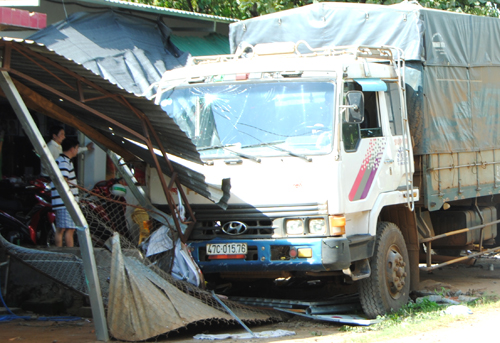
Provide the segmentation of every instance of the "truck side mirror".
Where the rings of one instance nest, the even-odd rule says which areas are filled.
[[[348,108],[348,115],[349,113],[348,122],[351,123],[362,123],[364,120],[364,97],[362,91],[349,91],[346,95],[347,102]]]

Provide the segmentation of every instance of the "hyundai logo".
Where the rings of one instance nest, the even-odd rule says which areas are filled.
[[[229,235],[240,235],[246,232],[248,228],[247,229],[247,225],[241,222],[237,221],[232,221],[225,223],[222,228],[223,232]]]

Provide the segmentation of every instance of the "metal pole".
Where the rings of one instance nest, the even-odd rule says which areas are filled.
[[[12,80],[8,72],[2,71],[0,74],[0,86],[5,94],[21,123],[24,130],[47,169],[52,180],[77,227],[78,236],[88,288],[97,339],[101,341],[108,341],[109,337],[99,281],[97,274],[97,270],[87,222],[81,211],[60,171],[45,142]]]
[[[234,314],[235,313],[231,311],[227,305],[223,303],[221,299],[217,296],[213,290],[212,291],[212,295],[215,300],[235,319],[247,332],[251,334],[252,337],[256,337],[256,335],[243,323],[241,319]]]
[[[495,247],[497,248],[493,248],[470,254],[469,255],[450,260],[443,263],[432,266],[424,267],[420,267],[420,270],[426,271],[430,271],[447,266],[452,264],[461,262],[471,258],[489,253],[498,252],[500,251],[500,247]]]
[[[77,155],[78,163],[78,167],[77,176],[78,184],[84,186],[84,174],[85,158],[85,154],[81,153]],[[79,142],[85,142],[85,136],[82,132],[78,131],[77,138]]]

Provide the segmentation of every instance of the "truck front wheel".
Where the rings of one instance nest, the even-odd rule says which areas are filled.
[[[361,304],[365,314],[371,318],[375,318],[379,315],[383,315],[391,311],[400,309],[408,301],[410,288],[409,259],[405,242],[401,232],[395,224],[388,222],[379,222],[377,229],[377,236],[374,254],[370,261],[371,271],[370,277],[359,281],[359,287]]]

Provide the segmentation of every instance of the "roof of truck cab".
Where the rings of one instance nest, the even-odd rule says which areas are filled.
[[[342,72],[346,67],[349,72],[347,78],[367,77],[364,73],[365,60],[361,58],[357,59],[353,56],[346,55],[338,56],[305,57],[300,55],[278,55],[274,56],[263,56],[248,58],[235,58],[228,56],[230,58],[220,61],[210,61],[173,70],[164,74],[162,83],[177,80],[181,81],[178,85],[183,84],[182,79],[186,84],[191,78],[204,77],[210,77],[218,75],[226,75],[252,73],[292,73],[296,72],[301,73],[306,72],[317,73],[317,77],[328,77],[335,78],[337,73]],[[370,65],[371,78],[397,78],[394,67],[385,62],[381,63],[376,63],[381,61],[374,60]],[[208,59],[214,58],[209,56]]]

